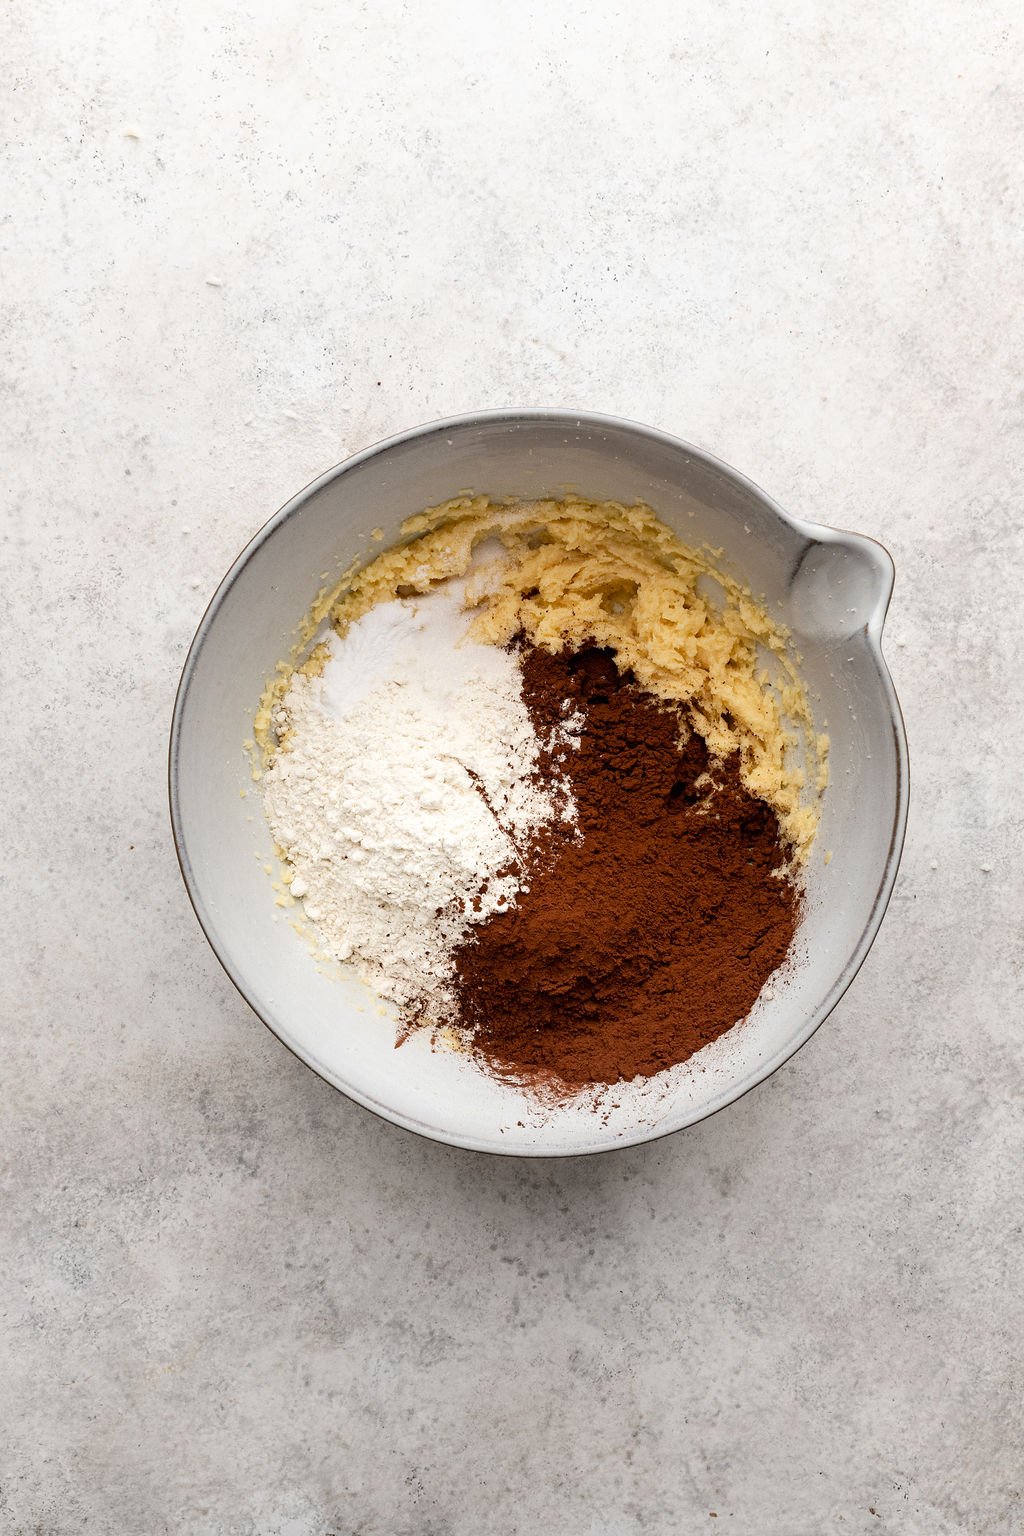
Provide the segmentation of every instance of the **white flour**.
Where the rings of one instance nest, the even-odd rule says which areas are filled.
[[[521,887],[520,854],[545,821],[575,814],[566,784],[545,792],[531,781],[540,747],[522,697],[520,669],[514,655],[466,638],[469,617],[461,608],[463,584],[454,582],[427,595],[381,604],[356,621],[341,640],[334,634],[322,677],[295,675],[274,719],[278,732],[287,731],[287,745],[265,776],[265,806],[274,835],[294,871],[291,889],[337,959],[355,959],[379,993],[436,1018],[443,1017],[454,947],[469,927],[514,901]],[[579,722],[569,721],[563,739],[569,745]]]

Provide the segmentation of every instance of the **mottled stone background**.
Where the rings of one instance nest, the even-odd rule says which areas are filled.
[[[7,181],[0,203],[3,408],[3,1194],[0,1530],[20,1536],[184,1532],[204,1536],[622,1536],[1017,1533],[1024,1527],[1022,1355],[1022,689],[1022,23],[1012,1],[717,3],[275,0],[12,0],[1,19]],[[868,963],[842,1006],[794,1062],[713,1122],[650,1147],[590,1160],[524,1164],[449,1151],[383,1125],[315,1079],[258,1024],[221,974],[188,907],[169,840],[164,751],[174,688],[193,629],[223,569],[257,526],[315,472],[388,432],[449,412],[508,403],[600,408],[664,426],[719,452],[801,515],[869,532],[893,549],[899,574],[886,645],[907,715],[915,786],[909,840],[894,904]]]

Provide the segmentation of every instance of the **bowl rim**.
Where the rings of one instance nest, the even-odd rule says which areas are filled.
[[[673,1135],[720,1113],[772,1076],[806,1044],[840,1001],[861,968],[876,937],[891,899],[904,846],[909,808],[909,752],[903,714],[880,644],[895,577],[895,566],[888,548],[869,536],[802,519],[786,511],[754,481],[712,453],[662,429],[607,413],[538,407],[485,409],[439,418],[387,436],[331,466],[292,496],[262,525],[240,551],[217,586],[199,622],[185,658],[174,701],[168,747],[168,796],[172,839],[186,893],[206,939],[229,980],[258,1019],[307,1068],[355,1103],[394,1125],[439,1143],[493,1156],[543,1158],[582,1156],[618,1151]],[[192,682],[203,649],[218,612],[242,570],[259,548],[325,486],[358,466],[405,443],[483,424],[537,424],[545,421],[559,427],[623,430],[694,458],[752,496],[769,512],[814,545],[841,544],[864,549],[881,579],[877,600],[863,630],[878,676],[893,735],[897,779],[893,819],[885,862],[865,925],[849,958],[825,995],[787,1046],[758,1066],[713,1106],[685,1115],[678,1124],[630,1133],[601,1144],[568,1148],[502,1147],[434,1127],[400,1112],[323,1072],[263,1014],[219,940],[214,920],[205,905],[188,853],[187,834],[181,810],[178,776],[181,735]]]

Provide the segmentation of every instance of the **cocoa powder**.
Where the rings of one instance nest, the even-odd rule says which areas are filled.
[[[786,957],[798,923],[800,896],[784,869],[786,856],[774,812],[741,787],[736,760],[711,764],[700,736],[687,732],[679,713],[644,693],[617,671],[610,653],[593,649],[562,655],[523,650],[524,696],[541,741],[552,739],[554,727],[577,709],[584,720],[579,746],[560,767],[570,773],[578,810],[578,829],[550,831],[530,855],[527,885],[516,906],[478,925],[456,955],[461,1022],[488,1067],[509,1079],[571,1090],[648,1076],[684,1060],[747,1016],[768,978]]]

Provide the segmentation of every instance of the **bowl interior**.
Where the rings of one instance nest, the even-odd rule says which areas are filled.
[[[468,418],[411,433],[347,462],[296,497],[247,548],[219,589],[190,653],[176,710],[171,759],[172,811],[185,878],[204,927],[224,966],[254,1008],[288,1046],[326,1079],[386,1117],[441,1140],[495,1152],[557,1155],[588,1152],[651,1138],[704,1117],[751,1087],[800,1046],[837,1000],[870,944],[894,878],[905,813],[905,758],[898,710],[877,642],[893,576],[887,554],[869,541],[786,519],[757,489],[710,458],[660,434],[609,419],[538,414]],[[569,490],[598,499],[646,500],[686,542],[722,549],[721,564],[745,582],[794,633],[818,726],[831,737],[831,781],[808,877],[808,906],[794,961],[745,1023],[673,1071],[615,1094],[616,1107],[540,1109],[528,1096],[490,1080],[466,1059],[414,1037],[396,1050],[392,1018],[358,981],[324,974],[280,907],[263,867],[274,855],[244,746],[265,681],[294,642],[296,628],[319,588],[357,555],[367,560],[397,536],[404,517],[466,490],[531,497]]]

